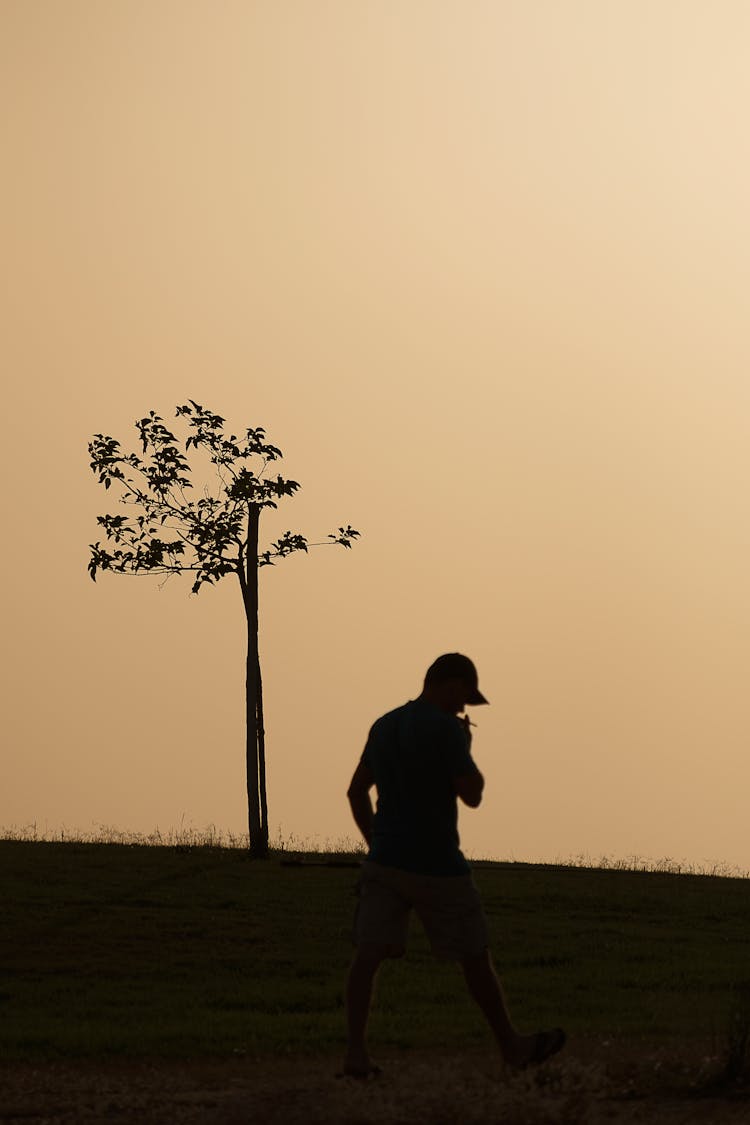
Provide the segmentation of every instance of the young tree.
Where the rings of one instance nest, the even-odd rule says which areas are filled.
[[[246,749],[249,841],[251,854],[259,859],[268,855],[268,831],[263,704],[258,638],[258,569],[279,559],[324,543],[309,544],[304,535],[289,531],[263,551],[259,551],[259,518],[264,508],[276,508],[279,499],[293,495],[301,487],[296,481],[270,476],[269,467],[283,456],[280,450],[267,442],[264,428],[248,429],[242,438],[224,432],[224,419],[192,401],[177,407],[176,416],[186,420],[190,431],[182,451],[175,436],[154,411],[136,423],[143,453],[123,453],[117,439],[98,433],[88,445],[92,470],[107,490],[115,482],[120,488],[120,502],[134,510],[125,514],[98,516],[97,522],[106,534],[107,548],[98,541],[91,546],[88,571],[95,582],[98,570],[124,574],[193,574],[192,592],[197,595],[204,584],[214,584],[227,575],[237,576],[247,623]],[[188,452],[204,450],[215,468],[214,492],[205,487],[200,499],[187,499],[186,490],[192,488]],[[325,543],[349,548],[360,533],[348,525],[327,536]]]

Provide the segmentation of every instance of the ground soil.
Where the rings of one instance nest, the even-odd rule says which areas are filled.
[[[531,1072],[509,1075],[490,1054],[454,1055],[411,1051],[381,1058],[383,1074],[366,1082],[336,1076],[337,1062],[329,1056],[274,1059],[93,1061],[0,1064],[0,1121],[9,1125],[123,1125],[247,1125],[254,1121],[294,1125],[483,1125],[500,1122],[504,1125],[625,1125],[650,1121],[666,1125],[744,1125],[750,1122],[750,1095],[745,1087],[712,1084],[716,1059],[682,1063],[676,1056],[644,1051],[608,1055],[606,1046],[578,1050],[572,1045],[560,1057]]]

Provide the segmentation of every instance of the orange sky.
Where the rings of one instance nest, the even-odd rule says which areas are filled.
[[[746,828],[749,626],[748,571],[750,161],[748,132],[750,8],[737,2],[338,0],[245,2],[5,0],[0,10],[3,183],[4,550],[4,764],[0,824],[162,830],[186,824],[244,830],[243,621],[239,590],[226,582],[191,599],[188,581],[114,578],[91,584],[85,570],[96,515],[112,507],[89,473],[85,444],[99,430],[131,442],[135,417],[195,398],[240,427],[264,425],[303,492],[266,522],[267,539],[290,527],[317,538],[345,522],[364,532],[354,551],[321,550],[262,573],[261,638],[266,686],[271,834],[317,842],[355,834],[343,794],[373,719],[418,693],[425,668],[439,652],[460,649],[474,658],[491,705],[476,714],[475,755],[488,780],[484,806],[461,814],[462,838],[469,854],[528,860],[602,854],[750,865]]]

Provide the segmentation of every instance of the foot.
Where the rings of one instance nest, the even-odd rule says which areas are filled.
[[[519,1048],[514,1057],[506,1059],[510,1064],[520,1069],[538,1065],[546,1061],[562,1049],[566,1042],[566,1034],[562,1028],[555,1028],[550,1030],[544,1030],[530,1036],[519,1037]]]
[[[366,1052],[349,1050],[345,1056],[342,1069],[341,1076],[351,1077],[363,1080],[376,1077],[382,1073],[381,1068],[371,1060]]]

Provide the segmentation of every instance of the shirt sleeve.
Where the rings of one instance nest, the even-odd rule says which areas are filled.
[[[372,748],[374,724],[369,733],[367,741],[364,749],[360,760],[373,774]]]

